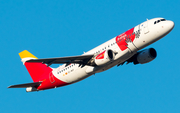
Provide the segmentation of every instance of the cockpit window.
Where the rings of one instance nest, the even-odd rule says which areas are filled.
[[[154,24],[156,24],[162,21],[166,21],[166,19],[161,19],[154,22]]]
[[[166,21],[166,19],[161,19],[161,21]]]

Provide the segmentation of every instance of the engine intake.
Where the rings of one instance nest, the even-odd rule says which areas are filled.
[[[133,62],[135,65],[138,64],[144,64],[149,62],[153,60],[157,57],[157,53],[155,49],[153,48],[148,48],[150,49],[146,49],[144,50],[139,52],[129,59],[128,58],[127,63]]]
[[[98,66],[96,65],[100,66],[108,63],[112,60],[113,60],[115,55],[113,51],[109,49],[110,50],[106,50],[94,57],[89,63],[89,64],[93,66]]]

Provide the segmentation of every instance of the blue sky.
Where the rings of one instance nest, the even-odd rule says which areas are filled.
[[[180,113],[180,71],[179,66],[180,58],[179,47],[180,39],[178,35],[180,22],[179,8],[179,1],[165,0],[138,1],[130,0],[100,0],[96,1],[90,0],[57,0],[47,1],[39,0],[35,1],[21,0],[18,1],[6,0],[0,2],[0,28],[1,74],[1,78],[0,87],[1,91],[0,96],[0,112],[3,113],[13,112],[34,113],[42,112],[46,113],[53,112],[63,112],[70,113],[74,112],[81,113],[101,113],[99,112],[107,113],[111,112],[120,113],[157,113],[161,112],[170,113]],[[154,18],[157,17],[162,17],[175,22],[175,27],[172,32],[162,39],[148,47],[154,47],[157,51],[158,55],[155,60],[147,64],[134,66],[133,64],[125,65],[113,68],[104,72],[96,74],[80,82],[64,87],[38,92],[26,93],[24,89],[6,89],[9,85],[32,82],[32,81],[27,71],[20,60],[18,53],[26,49],[39,58],[58,57],[80,55],[85,51],[85,52],[135,26],[148,19]]]

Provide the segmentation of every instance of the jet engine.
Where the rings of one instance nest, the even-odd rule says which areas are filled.
[[[146,49],[139,52],[129,59],[128,58],[127,63],[133,62],[135,65],[138,64],[144,64],[149,62],[155,59],[157,55],[157,53],[155,49],[153,48],[148,48],[150,49]]]
[[[101,53],[97,55],[89,62],[91,64],[89,65],[96,66],[100,66],[108,63],[112,60],[113,60],[115,55],[113,51],[109,49],[110,50],[106,50]]]

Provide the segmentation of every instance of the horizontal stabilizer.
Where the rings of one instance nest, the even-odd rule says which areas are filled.
[[[21,84],[16,85],[12,85],[7,88],[22,88],[33,87],[37,87],[43,82],[35,82],[31,83]]]

